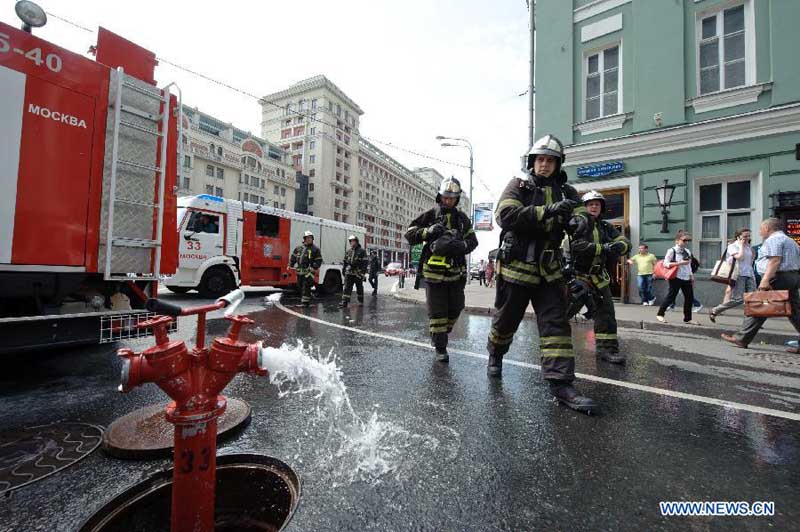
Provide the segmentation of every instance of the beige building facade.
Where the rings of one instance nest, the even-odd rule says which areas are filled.
[[[179,195],[213,194],[217,196],[271,206],[294,211],[297,186],[294,169],[289,163],[288,154],[279,147],[196,109],[184,106],[183,115],[182,159],[179,163]]]
[[[365,248],[378,252],[383,264],[397,261],[408,265],[410,249],[402,236],[410,221],[435,203],[436,188],[359,135],[360,118],[365,112],[338,87],[324,76],[319,75],[299,82],[281,91],[264,96],[262,100],[262,137],[278,145],[287,152],[292,166],[309,177],[308,214],[366,227]]]

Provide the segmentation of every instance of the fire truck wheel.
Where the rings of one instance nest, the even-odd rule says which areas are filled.
[[[217,298],[227,294],[235,288],[234,280],[231,274],[223,267],[213,267],[206,271],[203,276],[198,290],[201,296],[206,297],[212,297]]]
[[[166,288],[170,291],[176,294],[185,294],[189,292],[193,288],[187,287],[167,286]]]

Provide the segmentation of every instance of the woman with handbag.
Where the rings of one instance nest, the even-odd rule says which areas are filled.
[[[656,318],[659,322],[666,323],[665,313],[668,307],[673,304],[679,292],[683,292],[684,304],[683,302],[684,323],[697,325],[700,323],[692,320],[693,284],[692,255],[687,246],[691,239],[690,233],[680,229],[676,235],[674,246],[668,250],[663,261],[663,266],[668,269],[677,268],[675,276],[669,280],[669,292],[659,308]]]
[[[715,322],[716,317],[727,310],[743,304],[743,295],[756,290],[755,273],[753,267],[753,252],[750,245],[751,237],[751,231],[747,228],[742,228],[736,231],[735,240],[727,246],[726,255],[730,270],[729,279],[738,268],[738,275],[735,279],[735,284],[732,288],[728,283],[726,290],[726,296],[721,304],[711,309],[709,316],[710,322]]]
[[[756,264],[757,271],[763,276],[758,287],[759,291],[745,298],[745,311],[746,317],[742,329],[733,335],[722,333],[721,338],[741,348],[746,348],[752,341],[768,317],[784,316],[788,318],[800,336],[800,260],[800,246],[781,230],[781,221],[775,218],[768,218],[761,223],[759,231],[763,241]],[[800,349],[791,346],[787,351],[796,354],[800,354]]]

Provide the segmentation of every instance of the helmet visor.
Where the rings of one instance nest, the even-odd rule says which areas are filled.
[[[442,183],[440,190],[440,194],[444,197],[458,197],[461,192],[461,187],[457,182],[453,181],[447,181]]]

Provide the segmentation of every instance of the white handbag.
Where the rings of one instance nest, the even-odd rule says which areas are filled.
[[[727,248],[721,258],[716,262],[711,275],[710,280],[724,284],[734,286],[739,275],[738,261],[734,260],[732,264],[726,260],[727,252]]]

